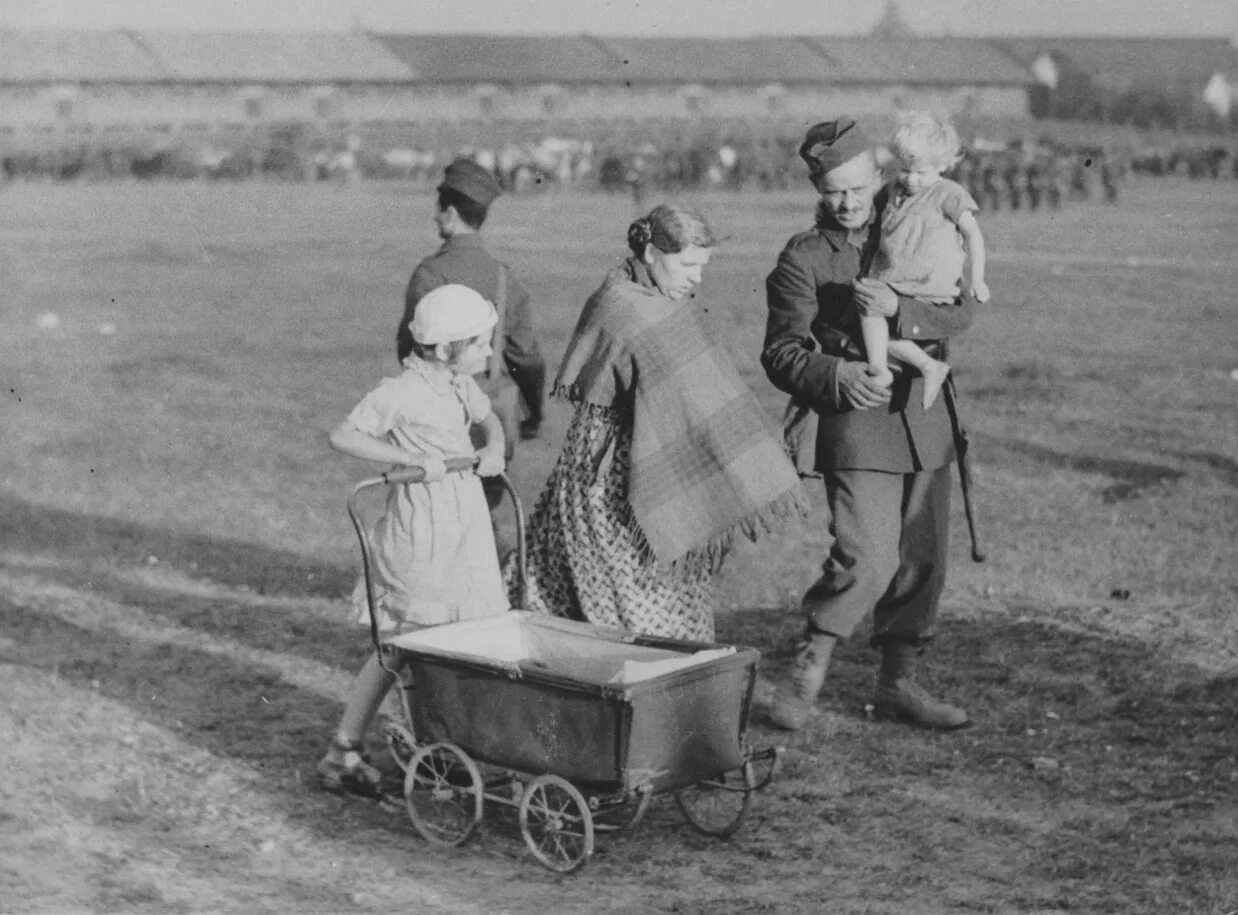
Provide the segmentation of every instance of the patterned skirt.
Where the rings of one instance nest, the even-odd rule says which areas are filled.
[[[656,564],[640,547],[641,535],[626,501],[630,464],[631,428],[616,411],[583,404],[577,408],[567,431],[564,447],[538,500],[528,528],[526,609],[654,636],[713,642],[714,628],[712,576],[705,561],[683,564],[671,569]],[[514,553],[507,562],[505,576],[513,606],[518,606]]]

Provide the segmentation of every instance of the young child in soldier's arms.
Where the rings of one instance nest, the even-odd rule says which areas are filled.
[[[500,614],[510,609],[502,582],[488,507],[481,483],[473,471],[447,473],[444,457],[472,455],[469,426],[480,422],[488,431],[487,444],[478,453],[477,475],[496,475],[504,470],[504,439],[499,420],[472,375],[484,368],[497,318],[494,306],[469,287],[446,284],[421,298],[410,326],[414,343],[400,376],[386,379],[365,397],[330,435],[331,446],[348,455],[385,464],[424,466],[425,482],[390,487],[386,508],[369,535],[373,553],[374,609],[382,636],[423,627]],[[395,679],[373,654],[358,673],[332,743],[316,768],[324,788],[376,793],[382,776],[364,754],[363,739]],[[352,594],[353,614],[358,623],[370,623],[364,577]]]
[[[959,296],[964,263],[968,265],[968,284],[979,303],[991,297],[985,279],[986,262],[984,240],[975,216],[978,206],[965,188],[942,175],[960,159],[960,142],[951,122],[920,111],[905,115],[890,145],[899,170],[889,186],[889,199],[883,211],[879,247],[866,276],[857,281],[888,300],[897,294],[936,303],[949,303]],[[860,306],[860,329],[869,365],[888,381],[893,378],[887,362],[890,356],[917,369],[924,376],[923,408],[927,410],[936,399],[951,369],[947,363],[930,357],[914,340],[891,339],[888,318],[867,312]]]

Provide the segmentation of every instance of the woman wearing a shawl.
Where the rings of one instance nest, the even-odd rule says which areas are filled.
[[[552,392],[576,405],[563,449],[530,520],[527,608],[654,636],[710,641],[714,638],[712,579],[738,532],[754,539],[778,520],[807,511],[807,498],[775,432],[723,349],[708,336],[694,292],[714,246],[713,233],[701,215],[682,205],[661,205],[628,227],[629,258],[611,271],[584,306]]]

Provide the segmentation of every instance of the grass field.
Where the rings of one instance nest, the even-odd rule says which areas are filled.
[[[752,728],[754,743],[785,742],[786,769],[727,844],[698,837],[663,803],[631,834],[603,837],[597,857],[576,877],[556,878],[534,864],[502,811],[462,851],[444,852],[420,840],[401,811],[321,793],[311,772],[368,639],[342,619],[356,553],[343,496],[371,468],[329,452],[324,434],[380,376],[395,371],[393,334],[409,270],[433,245],[429,198],[394,185],[11,185],[0,198],[0,362],[6,396],[0,458],[0,911],[418,911],[435,912],[1225,913],[1238,907],[1238,646],[1235,544],[1238,539],[1238,312],[1235,308],[1238,185],[1165,181],[1130,185],[1119,205],[1073,204],[1058,213],[985,215],[995,301],[953,355],[979,462],[979,509],[991,559],[972,565],[961,520],[929,683],[970,709],[977,725],[956,735],[933,735],[864,720],[873,660],[862,635],[843,649],[809,729],[793,736]],[[546,196],[501,201],[487,231],[534,292],[548,361],[555,367],[582,302],[621,251],[632,202],[624,197]],[[726,239],[708,270],[703,300],[772,415],[781,403],[755,363],[764,321],[763,280],[784,240],[810,220],[808,194],[696,197]],[[763,649],[762,699],[781,673],[801,591],[814,577],[828,540],[823,517],[737,554],[719,580],[719,637]],[[558,451],[567,411],[552,405],[544,438],[520,450],[513,476],[532,500]]]

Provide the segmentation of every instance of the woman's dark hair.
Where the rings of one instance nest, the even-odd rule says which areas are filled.
[[[647,215],[629,225],[627,239],[629,248],[638,256],[643,255],[647,246],[651,244],[664,254],[676,253],[689,246],[711,248],[717,242],[712,229],[701,214],[687,205],[676,203],[658,205]]]
[[[440,188],[438,192],[438,208],[440,212],[444,211],[449,207],[453,207],[464,223],[474,230],[480,229],[488,214],[488,207],[479,203],[451,188]]]

